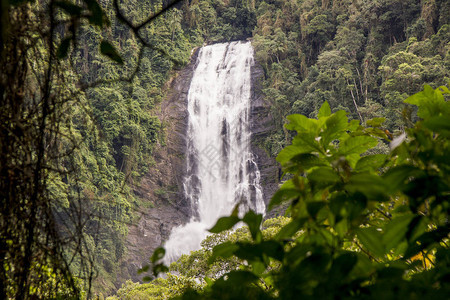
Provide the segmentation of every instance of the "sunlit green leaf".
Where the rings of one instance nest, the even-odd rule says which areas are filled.
[[[346,140],[340,145],[339,149],[339,153],[343,155],[356,154],[361,154],[368,150],[369,149],[374,147],[378,144],[378,140],[372,137],[366,136],[354,136],[356,137],[351,137]]]
[[[329,143],[330,143],[334,140],[341,138],[343,133],[348,129],[348,119],[344,111],[338,111],[329,117],[326,121],[326,127],[324,131],[320,133],[321,138],[321,142],[324,147],[328,148]]]
[[[306,116],[299,114],[292,114],[294,115],[290,115],[286,118],[291,122],[285,125],[285,127],[290,130],[294,130],[298,132],[315,132],[317,129],[317,120],[307,118]]]
[[[331,115],[331,109],[327,101],[325,101],[322,105],[320,109],[319,108],[318,118],[327,117]]]

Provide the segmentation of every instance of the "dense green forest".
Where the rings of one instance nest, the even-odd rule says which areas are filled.
[[[120,260],[126,252],[125,241],[128,225],[134,221],[136,208],[148,204],[132,192],[142,177],[152,169],[152,151],[156,144],[164,145],[165,126],[155,115],[167,92],[166,83],[189,62],[193,49],[207,43],[251,39],[257,60],[264,70],[263,94],[271,109],[275,130],[259,141],[271,156],[277,156],[289,179],[272,201],[293,201],[288,216],[266,221],[259,231],[260,216],[251,215],[244,221],[249,227],[212,236],[203,242],[203,249],[182,258],[169,268],[179,273],[144,284],[128,283],[113,296],[122,299],[154,299],[178,295],[187,289],[186,297],[214,299],[236,282],[242,283],[249,298],[289,298],[293,292],[322,298],[317,292],[351,291],[363,297],[396,288],[409,297],[423,293],[411,288],[414,284],[434,296],[449,290],[442,280],[448,277],[448,166],[445,162],[449,130],[441,122],[449,110],[437,87],[449,84],[450,76],[450,2],[443,0],[404,1],[396,0],[278,0],[207,0],[177,1],[153,0],[113,1],[3,1],[2,5],[1,37],[2,93],[1,161],[2,191],[1,250],[1,296],[21,299],[30,295],[42,298],[90,295],[91,288],[96,293],[112,294]],[[311,149],[297,150],[293,132],[327,140],[318,147],[333,152],[331,158],[319,155]],[[409,140],[395,151],[388,149],[389,141],[407,131]],[[346,153],[332,141],[359,143],[359,136],[365,145]],[[394,241],[381,241],[374,227],[396,231]],[[335,120],[343,129],[324,138],[329,120]],[[431,85],[420,100],[403,103],[405,99],[423,89],[424,84]],[[400,259],[417,241],[424,246],[409,256],[413,262]],[[424,101],[428,97],[440,102],[430,109]],[[318,184],[325,177],[342,179],[349,188],[337,180]],[[398,186],[408,179],[408,175],[418,179],[405,184],[411,191]],[[148,22],[148,18],[168,7],[167,11]],[[62,228],[62,237],[47,228]],[[412,188],[414,184],[428,192],[421,194]],[[366,183],[374,184],[373,190],[360,188]],[[382,264],[396,261],[391,271]],[[232,270],[228,283],[221,275]],[[318,280],[319,269],[329,277]],[[387,280],[398,280],[398,286],[388,285]],[[390,190],[380,191],[387,184],[394,186]],[[362,153],[373,155],[363,161]],[[294,281],[304,282],[304,286],[295,286]],[[359,175],[362,181],[350,184]],[[400,173],[404,168],[414,173]],[[310,248],[299,248],[303,242]]]

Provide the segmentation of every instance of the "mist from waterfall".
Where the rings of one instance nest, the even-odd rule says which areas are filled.
[[[250,149],[250,133],[251,68],[254,64],[253,49],[250,42],[233,42],[206,46],[200,49],[196,68],[190,86],[188,97],[188,116],[186,165],[187,171],[184,186],[185,195],[191,204],[193,214],[189,223],[173,229],[169,238],[165,244],[166,252],[165,262],[168,263],[191,251],[200,249],[200,243],[208,234],[207,229],[211,228],[220,217],[229,215],[238,202],[242,213],[250,208],[259,213],[264,213],[265,209],[260,181],[260,174]]]

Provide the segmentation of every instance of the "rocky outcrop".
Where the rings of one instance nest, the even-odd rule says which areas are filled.
[[[273,131],[275,130],[275,125],[270,112],[270,104],[264,97],[262,93],[262,82],[264,74],[262,67],[256,63],[253,67],[251,75],[252,85],[251,118],[252,145],[251,143],[252,153],[253,153],[261,175],[261,179],[260,181],[263,191],[264,201],[267,205],[275,192],[278,188],[279,180],[279,166],[275,159],[266,152],[263,146],[264,139]]]

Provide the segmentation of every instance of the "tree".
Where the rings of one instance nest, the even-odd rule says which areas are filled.
[[[114,8],[108,11],[95,0],[79,1],[44,1],[2,1],[1,8],[0,62],[2,66],[0,74],[1,116],[0,135],[0,202],[0,298],[7,299],[90,297],[92,280],[95,274],[96,256],[119,258],[124,253],[119,239],[126,231],[125,222],[129,208],[129,188],[116,183],[124,180],[121,173],[114,170],[111,157],[103,142],[98,142],[98,131],[92,118],[93,112],[85,96],[87,90],[100,84],[113,83],[121,79],[131,81],[139,70],[144,48],[149,48],[161,55],[168,56],[164,50],[148,42],[139,30],[180,1],[171,1],[136,26],[122,14],[118,1],[114,1]],[[112,12],[135,36],[141,48],[133,61],[135,66],[117,71],[119,78],[110,72],[94,83],[95,76],[79,79],[72,68],[77,64],[76,55],[82,53],[85,58],[95,57],[97,50],[90,52],[89,45],[80,50],[80,36],[85,33],[103,56],[120,65],[125,63],[118,51],[102,34],[92,34],[86,27],[105,29],[111,24],[108,12]],[[141,132],[131,125],[121,136],[133,140],[147,135],[154,138],[153,122],[147,118],[137,122],[147,129]],[[104,216],[112,220],[106,228],[100,225]],[[132,147],[121,149],[124,156],[136,150]],[[111,239],[101,240],[98,235],[106,233]],[[101,70],[101,58],[95,71]],[[126,114],[132,119],[136,116]]]

